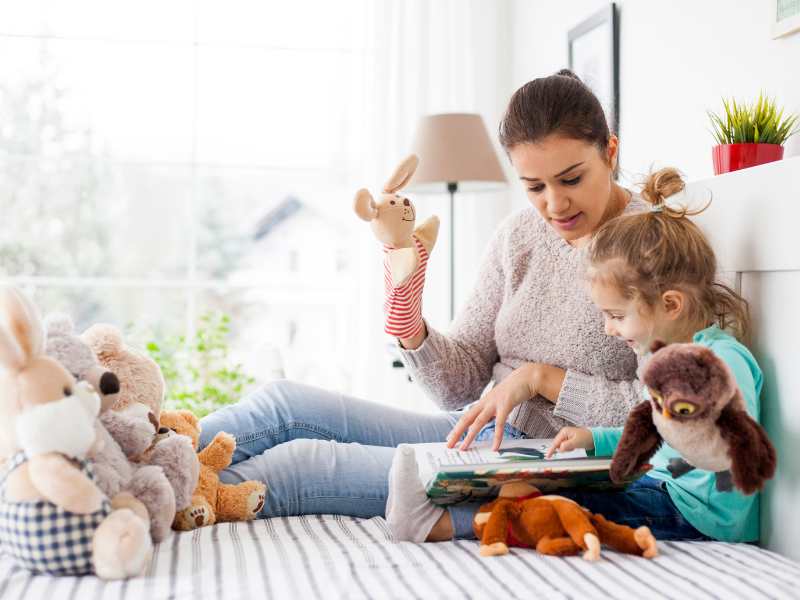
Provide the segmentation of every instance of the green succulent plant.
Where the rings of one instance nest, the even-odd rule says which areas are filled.
[[[800,131],[800,121],[798,115],[792,114],[784,117],[784,108],[779,110],[774,99],[764,96],[762,91],[755,103],[746,104],[737,103],[735,99],[722,100],[725,112],[722,116],[708,110],[708,114],[713,128],[712,133],[719,144],[750,143],[775,144],[782,145],[792,135]]]

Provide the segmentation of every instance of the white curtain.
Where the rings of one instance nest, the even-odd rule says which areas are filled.
[[[483,115],[492,139],[496,139],[497,124],[510,94],[509,38],[510,34],[508,1],[458,0],[376,0],[369,4],[371,10],[369,38],[373,58],[369,68],[364,124],[371,144],[363,150],[364,184],[375,194],[398,161],[408,153],[417,121],[421,115],[442,112],[476,112]],[[401,369],[391,369],[387,347],[392,341],[383,334],[381,251],[366,225],[359,240],[361,293],[358,306],[357,345],[354,391],[361,397],[412,408],[428,408],[420,389],[407,383]],[[502,192],[477,195],[459,194],[456,199],[456,307],[471,287],[484,247],[497,223],[509,211],[509,194]],[[419,220],[436,213],[442,220],[440,236],[429,265],[423,313],[432,326],[445,331],[449,323],[448,274],[448,198],[443,186],[442,195],[414,196]]]

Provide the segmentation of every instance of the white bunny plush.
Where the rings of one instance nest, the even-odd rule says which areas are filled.
[[[87,383],[78,384],[70,373],[55,360],[44,355],[44,331],[35,307],[17,289],[0,289],[0,451],[8,458],[0,475],[0,548],[20,566],[33,572],[54,575],[84,575],[93,573],[104,579],[119,579],[142,574],[150,559],[152,551],[147,510],[129,494],[121,494],[110,501],[96,486],[90,462],[85,457],[96,442],[96,424],[101,401]]]
[[[376,202],[368,190],[362,189],[357,192],[354,203],[354,210],[360,218],[370,223],[378,240],[384,244],[385,253],[385,288],[386,298],[384,309],[387,317],[385,331],[400,338],[411,338],[423,328],[421,313],[421,296],[424,285],[426,264],[438,236],[439,218],[433,215],[415,229],[416,215],[415,207],[407,197],[401,196],[398,192],[406,186],[416,170],[418,163],[418,157],[412,154],[402,161],[385,185],[380,199]]]

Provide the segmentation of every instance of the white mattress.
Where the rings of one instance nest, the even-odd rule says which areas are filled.
[[[311,516],[262,520],[249,523],[223,524],[173,536],[158,547],[147,576],[125,582],[105,583],[93,577],[78,578],[31,576],[14,568],[6,557],[0,558],[0,598],[33,600],[90,599],[242,599],[246,600],[326,598],[527,598],[661,598],[800,598],[800,564],[752,545],[709,542],[661,543],[661,556],[651,561],[605,550],[601,562],[589,563],[578,557],[562,558],[540,556],[533,550],[515,549],[506,557],[480,558],[476,541],[462,541],[434,544],[393,543],[383,518],[364,520],[333,516]]]

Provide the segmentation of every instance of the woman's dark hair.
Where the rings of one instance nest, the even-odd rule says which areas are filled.
[[[602,150],[607,149],[610,132],[602,105],[592,91],[570,70],[564,69],[553,75],[535,79],[525,84],[513,94],[499,128],[500,143],[507,152],[518,144],[538,142],[552,134],[559,134],[569,138],[588,141]]]

